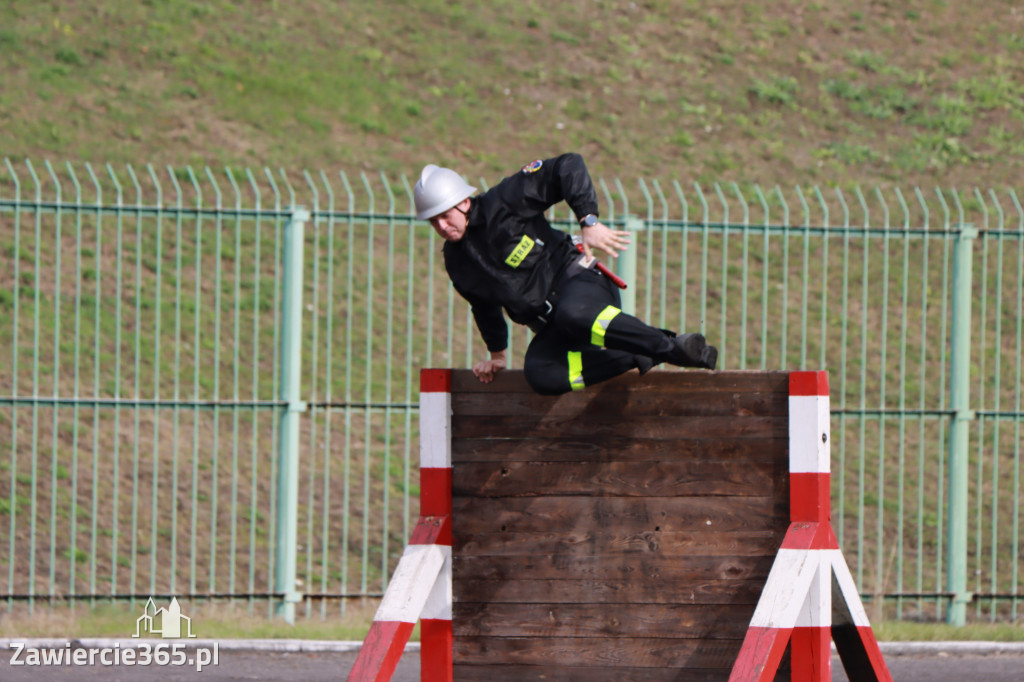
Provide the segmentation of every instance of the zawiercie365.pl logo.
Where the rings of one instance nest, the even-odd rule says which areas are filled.
[[[157,608],[151,596],[146,603],[143,613],[136,621],[135,632],[132,636],[133,642],[115,642],[113,646],[91,647],[76,645],[73,649],[70,641],[63,647],[29,647],[26,642],[11,641],[10,647],[14,652],[9,662],[11,666],[159,666],[194,666],[198,672],[208,665],[219,665],[219,643],[203,646],[189,647],[184,641],[153,643],[141,637],[158,635],[165,640],[176,640],[196,638],[192,628],[192,619],[183,614],[175,596],[167,607]]]

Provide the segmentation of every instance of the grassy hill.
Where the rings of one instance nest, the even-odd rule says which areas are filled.
[[[533,158],[567,150],[581,151],[596,175],[795,184],[883,184],[999,187],[1018,183],[1024,163],[1024,9],[1010,0],[973,4],[940,0],[809,3],[572,0],[556,3],[500,0],[492,3],[352,1],[109,0],[101,3],[12,0],[0,6],[0,156],[65,161],[367,170],[414,175],[426,161],[454,165],[469,176],[497,177]]]

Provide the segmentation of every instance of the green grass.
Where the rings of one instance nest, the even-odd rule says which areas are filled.
[[[288,625],[269,615],[265,603],[257,603],[251,612],[244,603],[234,605],[224,604],[183,605],[183,612],[192,619],[194,633],[201,638],[219,640],[242,639],[301,639],[339,641],[361,641],[369,629],[376,606],[354,602],[348,605],[342,615],[337,604],[328,605],[326,615],[321,616],[319,604],[312,607],[311,618],[297,618],[295,625]],[[64,606],[30,615],[22,613],[17,618],[0,621],[0,638],[23,637],[56,638],[73,636],[77,638],[100,637],[127,638],[134,633],[134,620],[142,611],[140,603],[134,612],[125,604],[91,607],[80,606],[72,610]],[[878,640],[884,642],[933,641],[961,641],[1024,642],[1024,629],[1010,624],[971,623],[963,627],[955,627],[943,624],[885,620],[873,622],[872,627]],[[418,625],[411,637],[411,641],[419,641]],[[300,604],[296,612],[302,616],[305,607]]]
[[[236,4],[227,1],[107,2],[96,11],[72,5],[55,12],[28,0],[15,0],[0,10],[0,67],[14,79],[0,98],[0,153],[14,159],[29,158],[180,166],[185,164],[248,167],[379,169],[412,176],[427,160],[456,165],[469,176],[504,174],[526,160],[570,149],[582,151],[596,174],[684,178],[710,173],[718,180],[758,180],[794,184],[823,178],[834,182],[1000,185],[1015,181],[1024,162],[1011,141],[988,136],[990,129],[1019,130],[1024,120],[1021,39],[1005,27],[1014,5],[1005,0],[976,7],[951,3],[937,7],[923,0],[866,11],[850,2],[808,6],[799,15],[784,7],[733,9],[681,0],[631,5],[575,0],[539,10],[506,0],[475,9],[439,2],[403,4],[400,13],[389,2]],[[723,124],[742,114],[752,118],[782,107],[785,123],[758,132],[778,145],[766,155],[760,145],[740,144],[744,132]],[[852,149],[887,140],[885,153],[837,155],[826,168],[800,162],[835,142],[837,128]],[[680,97],[716,110],[695,121],[670,103]],[[957,152],[936,156],[933,131],[955,140]],[[685,158],[665,151],[689,138]],[[572,29],[581,11],[587,15],[587,30]],[[700,134],[706,124],[721,130],[710,136]]]
[[[1006,642],[1024,642],[1024,628],[1011,624],[971,624],[961,627],[956,627],[944,624],[926,623],[917,623],[905,621],[884,621],[871,624],[878,641],[904,642],[923,641],[983,641]]]
[[[354,602],[348,605],[342,615],[338,604],[329,605],[325,616],[321,617],[320,605],[312,606],[312,618],[297,618],[295,625],[288,625],[268,614],[266,602],[258,602],[250,610],[243,600],[240,604],[182,604],[183,613],[192,619],[193,634],[205,639],[300,639],[346,641],[358,641],[364,639],[377,605]],[[20,609],[16,618],[0,619],[0,637],[80,638],[95,637],[129,638],[135,631],[135,619],[141,614],[144,603],[139,602],[133,612],[127,603],[101,605],[91,608],[81,605],[73,609],[61,605],[50,610],[37,608],[35,615],[28,614],[25,608]],[[303,615],[306,607],[299,605],[296,614]],[[418,626],[413,638],[418,639]]]

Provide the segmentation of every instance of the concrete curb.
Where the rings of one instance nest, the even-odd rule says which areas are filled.
[[[63,649],[70,643],[72,648],[100,649],[107,648],[136,648],[147,642],[151,647],[157,644],[182,645],[186,648],[212,648],[216,643],[221,651],[231,650],[288,653],[347,653],[359,651],[362,641],[307,640],[293,639],[179,639],[175,640],[122,638],[14,638],[0,639],[0,650],[10,650],[12,642],[16,642],[28,649]],[[885,656],[986,655],[999,654],[1024,656],[1024,642],[960,641],[945,641],[941,642],[880,642],[879,647]],[[420,651],[420,642],[409,642],[405,648],[406,653]]]
[[[883,655],[900,656],[927,655],[933,656],[942,655],[984,655],[993,654],[1024,655],[1024,642],[963,641],[945,641],[943,642],[880,642],[880,648]]]

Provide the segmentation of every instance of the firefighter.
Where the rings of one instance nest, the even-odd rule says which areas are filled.
[[[456,290],[468,303],[490,356],[473,367],[474,374],[486,384],[507,365],[508,330],[502,311],[513,321],[530,327],[535,333],[524,358],[524,375],[530,386],[539,394],[555,395],[581,389],[638,368],[642,374],[661,362],[684,367],[715,369],[718,350],[697,333],[680,334],[652,327],[622,310],[618,287],[594,267],[593,248],[615,257],[629,246],[629,232],[613,230],[599,221],[596,192],[581,155],[570,153],[553,158],[534,161],[481,195],[455,171],[431,164],[424,167],[414,190],[417,219],[427,220],[445,241],[443,252],[446,270]],[[545,218],[545,210],[564,199],[577,217],[582,231],[582,256],[570,236],[553,228]]]

